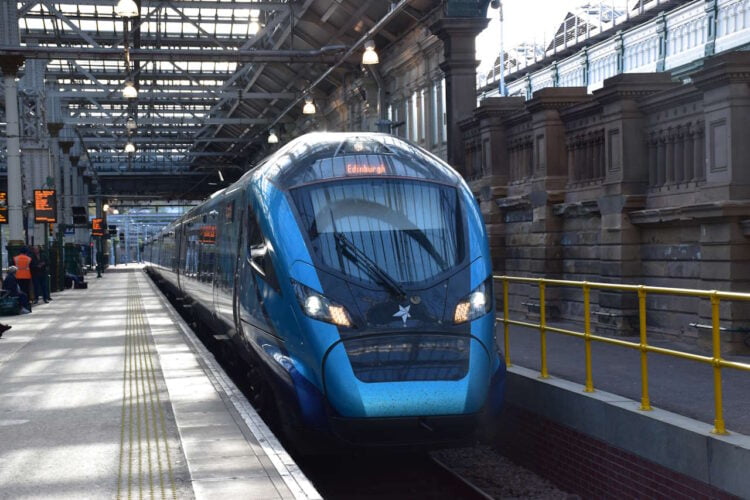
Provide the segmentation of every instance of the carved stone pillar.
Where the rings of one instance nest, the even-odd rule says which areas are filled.
[[[705,180],[705,156],[704,152],[705,148],[704,141],[705,141],[704,134],[703,122],[700,122],[695,125],[695,129],[693,133],[693,147],[694,175],[695,179],[700,181]]]
[[[717,0],[706,0],[704,9],[706,14],[706,24],[707,28],[706,33],[705,56],[712,56],[715,52],[715,43],[717,34],[718,14],[718,7]]]
[[[743,51],[738,51],[714,57],[708,60],[704,68],[694,76],[694,83],[703,93],[703,104],[705,128],[705,136],[703,141],[706,164],[705,174],[706,184],[703,188],[704,192],[710,193],[710,199],[733,200],[750,200],[750,171],[747,167],[750,163],[750,149],[748,145],[747,132],[750,128],[750,53]]]
[[[575,171],[575,155],[574,144],[570,138],[567,138],[566,141],[567,163],[568,169],[568,179],[574,179]]]
[[[674,130],[670,127],[667,132],[665,147],[666,152],[665,155],[665,184],[671,184],[675,181],[674,170]]]
[[[648,138],[648,169],[649,187],[651,188],[656,186],[657,182],[657,149],[658,139],[653,131]]]
[[[486,28],[489,20],[485,18],[467,17],[445,17],[430,26],[430,30],[441,39],[444,45],[444,62],[439,65],[445,76],[448,131],[447,144],[447,159],[460,173],[465,174],[462,139],[458,121],[469,116],[476,106],[476,96],[474,90],[476,83],[476,69],[478,64],[475,51],[475,40],[477,35]]]
[[[694,142],[695,138],[694,125],[689,123],[685,128],[685,131],[683,147],[683,161],[685,172],[684,171],[685,181],[690,182],[695,180],[694,149]]]
[[[680,183],[685,180],[684,149],[685,134],[682,126],[678,126],[675,132],[674,155],[674,177],[675,182]]]
[[[661,130],[659,134],[657,145],[657,165],[656,186],[659,187],[665,184],[666,178],[666,148],[667,140],[665,131]]]

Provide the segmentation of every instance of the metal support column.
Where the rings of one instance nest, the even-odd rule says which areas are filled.
[[[54,243],[49,250],[49,261],[51,265],[51,291],[60,291],[64,289],[64,277],[65,273],[64,258],[64,235],[65,225],[63,205],[63,165],[64,160],[61,153],[60,140],[60,133],[63,127],[60,103],[51,86],[48,82],[46,91],[47,101],[46,109],[47,113],[47,127],[50,137],[50,173],[56,194],[56,215],[57,221],[55,225]]]
[[[0,64],[4,77],[4,89],[6,120],[7,152],[8,218],[9,225],[8,262],[12,263],[12,258],[26,241],[23,228],[23,206],[20,146],[20,132],[18,112],[18,103],[16,74],[23,63],[23,59],[4,57],[0,59]]]
[[[95,261],[97,278],[101,278],[102,276],[104,254],[103,249],[103,237],[99,236],[95,236]],[[95,198],[96,213],[95,217],[99,218],[103,218],[103,201],[99,192]],[[81,181],[84,179],[81,175]],[[104,225],[105,231],[107,226]]]
[[[33,206],[33,190],[47,187],[47,179],[49,171],[49,146],[47,134],[46,119],[45,87],[44,80],[47,62],[39,60],[33,60],[26,63],[24,75],[19,84],[19,119],[22,153],[22,170],[24,190],[24,198],[28,204],[26,212],[27,222],[27,243],[37,245],[42,245],[46,243],[46,223],[38,224],[34,222],[35,212]]]
[[[7,150],[8,222],[9,227],[8,262],[12,264],[12,257],[19,251],[25,240],[23,228],[22,188],[20,149],[20,135],[18,111],[18,101],[16,76],[25,59],[20,56],[5,56],[0,58],[0,68],[3,72],[6,122]],[[18,28],[18,10],[16,2],[0,2],[0,43],[5,46],[20,46],[20,40]]]
[[[51,174],[53,181],[56,194],[56,214],[57,222],[55,225],[54,242],[49,251],[51,267],[51,291],[59,291],[64,289],[64,232],[65,226],[63,217],[62,164],[63,160],[59,143],[59,133],[63,126],[61,122],[48,122],[47,126],[50,134],[50,148],[51,156],[50,160]]]
[[[72,199],[73,205],[85,207],[88,214],[88,200],[83,191],[84,187],[82,171],[79,167],[80,155],[80,145],[76,144],[73,148],[70,157],[70,161],[72,166],[71,171]],[[89,246],[89,232],[88,228],[82,227],[75,227],[75,244]]]

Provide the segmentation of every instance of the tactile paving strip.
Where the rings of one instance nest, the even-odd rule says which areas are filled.
[[[117,499],[148,498],[177,499],[177,491],[173,472],[174,464],[170,448],[164,409],[154,361],[155,352],[144,315],[144,310],[137,278],[132,274],[128,280],[128,294],[125,333],[125,358],[123,370],[123,397]]]

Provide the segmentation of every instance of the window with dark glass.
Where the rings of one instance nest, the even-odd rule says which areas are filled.
[[[422,282],[431,279],[459,263],[463,254],[458,195],[455,187],[435,183],[397,179],[353,179],[320,184],[313,184],[292,190],[292,194],[300,215],[303,228],[308,234],[314,257],[323,265],[363,281],[372,282],[378,281],[358,259],[348,257],[341,244],[341,235],[397,281],[404,283]]]
[[[253,210],[249,205],[247,218],[248,224],[248,250],[247,248],[249,262],[255,271],[270,285],[276,290],[280,289],[274,268],[269,255],[267,242]]]

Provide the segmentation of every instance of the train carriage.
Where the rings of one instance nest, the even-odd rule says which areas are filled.
[[[295,139],[224,190],[180,218],[147,244],[150,271],[161,276],[169,287],[192,302],[198,315],[218,333],[229,335],[252,377],[260,377],[270,390],[257,395],[257,404],[273,404],[280,412],[286,431],[337,437],[339,441],[361,445],[445,444],[471,436],[481,420],[497,415],[503,396],[505,368],[494,338],[494,306],[489,248],[481,214],[464,180],[444,162],[406,141],[380,133],[315,133]]]

